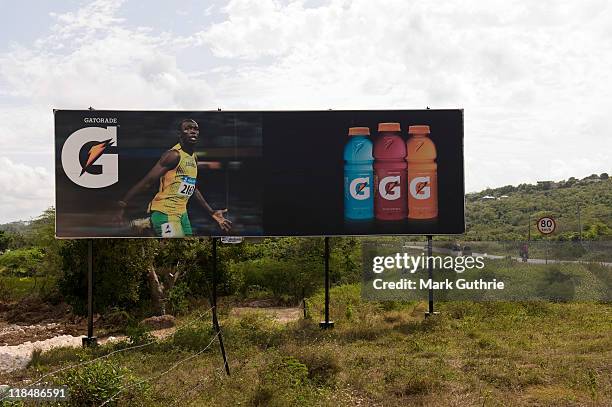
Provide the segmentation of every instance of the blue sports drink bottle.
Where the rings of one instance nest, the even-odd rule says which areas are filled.
[[[348,134],[350,138],[344,149],[344,213],[345,219],[352,220],[365,220],[374,218],[374,212],[373,163],[374,159],[372,153],[373,145],[368,137],[370,133],[368,127],[351,127]]]

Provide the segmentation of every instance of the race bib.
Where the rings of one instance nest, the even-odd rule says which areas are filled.
[[[175,226],[173,223],[167,222],[168,223],[163,223],[161,226],[161,233],[163,238],[168,238],[175,237],[176,233]]]
[[[185,176],[184,175],[183,180],[179,186],[178,194],[189,197],[194,193],[195,189],[196,179],[191,177]]]

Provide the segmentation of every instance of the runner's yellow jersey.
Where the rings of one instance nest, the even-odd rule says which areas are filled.
[[[174,146],[171,150],[177,150],[180,155],[180,160],[177,166],[160,177],[160,185],[159,190],[149,205],[149,212],[158,211],[166,214],[179,216],[187,212],[187,202],[195,190],[197,175],[197,161],[195,153],[190,155],[184,151],[179,143]]]

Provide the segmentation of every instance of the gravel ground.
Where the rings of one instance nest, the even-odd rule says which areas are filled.
[[[31,342],[29,341],[18,345],[0,346],[0,372],[8,372],[25,368],[30,360],[35,349],[39,349],[45,351],[55,347],[64,347],[69,346],[74,347],[78,347],[82,346],[82,337],[77,337],[70,335],[62,335],[40,341]]]

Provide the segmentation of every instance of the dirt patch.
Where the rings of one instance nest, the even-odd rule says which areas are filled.
[[[161,316],[155,316],[142,320],[139,324],[143,326],[153,330],[159,330],[174,327],[176,323],[175,317],[171,315],[163,315]]]
[[[43,341],[58,336],[66,335],[81,336],[86,330],[86,319],[72,314],[71,307],[63,303],[54,305],[46,303],[35,297],[30,297],[14,303],[5,303],[0,306],[0,345],[16,345],[26,342]]]
[[[65,335],[72,335],[77,336],[83,333],[83,330],[79,330],[77,326],[70,326],[60,323],[52,323],[32,325],[26,325],[8,324],[5,322],[0,322],[0,346],[9,345],[16,345],[30,341],[30,342],[41,341],[58,336]]]
[[[73,317],[70,306],[64,303],[54,305],[46,303],[36,297],[28,297],[16,303],[4,304],[0,311],[0,319],[13,324],[24,325],[28,325],[39,324],[47,322],[56,322],[60,320],[72,319]]]
[[[298,320],[303,314],[302,308],[298,307],[270,307],[266,308],[256,307],[235,307],[231,309],[230,314],[232,316],[241,316],[246,313],[258,311],[263,312],[273,317],[277,322],[286,324],[292,321]]]

